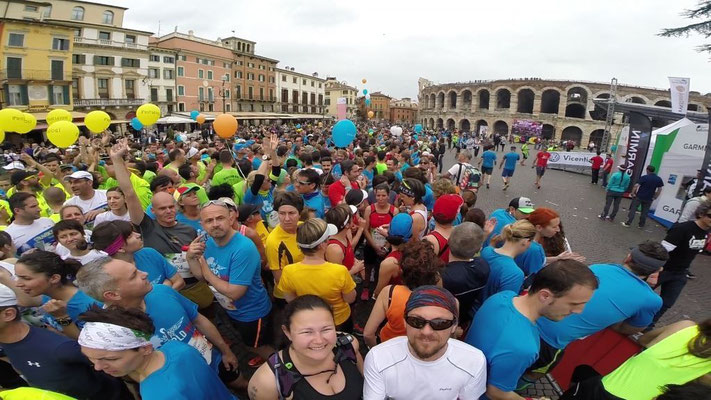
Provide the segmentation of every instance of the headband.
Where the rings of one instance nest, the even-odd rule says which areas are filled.
[[[120,351],[133,349],[145,346],[149,344],[150,335],[146,333],[121,326],[108,323],[98,322],[87,322],[82,329],[78,338],[78,342],[81,346],[94,349],[110,351]]]
[[[106,253],[110,256],[114,255],[123,247],[126,242],[124,237],[120,234],[119,235],[110,245],[108,245],[103,251]]]
[[[433,306],[443,308],[449,311],[457,318],[458,312],[457,302],[455,298],[448,290],[432,285],[426,285],[417,288],[412,292],[406,304],[405,311],[405,316],[414,309],[429,306]]]
[[[402,181],[402,182],[398,189],[399,193],[407,195],[409,197],[413,197],[414,199],[415,195],[414,190],[408,186],[406,182]]]
[[[633,261],[638,269],[645,273],[651,274],[657,271],[665,265],[666,261],[657,259],[644,254],[637,246],[631,250],[630,254]]]

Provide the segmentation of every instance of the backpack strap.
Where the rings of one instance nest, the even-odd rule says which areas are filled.
[[[346,333],[338,332],[337,337],[336,348],[334,360],[338,365],[342,361],[347,360],[355,364],[357,363],[357,357],[352,343],[356,339],[351,335]]]
[[[279,395],[279,400],[284,400],[292,394],[294,385],[303,378],[298,372],[291,370],[291,363],[284,364],[281,359],[277,350],[266,360],[275,377],[277,391]]]
[[[391,303],[394,290],[394,289],[396,285],[390,285],[390,286],[388,294],[388,309]]]
[[[459,167],[459,168],[456,179],[456,185],[458,185],[460,184],[460,180],[462,172],[464,166],[462,163],[458,163]]]

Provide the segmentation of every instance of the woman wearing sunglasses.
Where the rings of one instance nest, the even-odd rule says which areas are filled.
[[[379,343],[375,333],[384,321],[387,321],[379,333],[380,343],[398,336],[402,336],[406,334],[404,315],[405,305],[412,291],[419,286],[428,285],[436,285],[441,281],[440,272],[443,264],[434,252],[432,245],[426,241],[411,241],[400,246],[402,272],[401,277],[404,284],[393,284],[385,286],[378,296],[363,331],[364,339],[367,346],[372,347]]]

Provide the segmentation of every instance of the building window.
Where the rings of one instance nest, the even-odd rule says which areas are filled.
[[[248,87],[248,99],[251,100],[253,99],[253,87],[249,86],[251,87]]]
[[[181,55],[180,57],[179,55],[179,59],[182,61],[187,61],[187,57],[185,55]]]
[[[254,80],[254,74],[252,73],[248,73],[247,76],[247,80]]]
[[[150,89],[150,97],[152,102],[157,102],[158,100],[158,88],[153,87],[151,88]]]
[[[159,79],[160,77],[160,69],[156,68],[149,68],[148,71],[148,77],[154,79]]]
[[[61,105],[69,104],[68,97],[68,86],[54,86],[50,85],[50,100],[51,104],[56,105],[58,104]]]
[[[98,78],[97,81],[98,92],[99,98],[104,99],[108,99],[109,97],[109,79],[107,78]]]
[[[103,23],[106,24],[113,24],[114,17],[114,13],[112,11],[106,10],[103,14]]]
[[[63,80],[64,78],[64,61],[62,60],[51,60],[51,79],[54,80]]]
[[[239,61],[235,61],[236,65],[241,66],[243,65],[243,62],[238,60]]]
[[[131,99],[135,99],[135,80],[125,80],[125,88],[126,98]]]
[[[6,61],[7,71],[7,78],[12,79],[22,79],[22,58],[14,57],[7,57]]]
[[[322,88],[322,83],[319,83],[318,86],[318,88]]]
[[[208,94],[208,101],[213,102],[214,100],[214,95],[213,88],[209,87],[207,88]]]
[[[29,103],[26,85],[8,85],[8,102],[10,106],[28,105]]]
[[[166,88],[166,101],[168,102],[172,102],[173,100],[173,89],[169,88]]]
[[[72,95],[75,100],[80,99],[79,88],[79,78],[75,78],[73,79],[72,80]]]
[[[170,56],[164,56],[163,58],[163,62],[173,64],[175,61],[174,57]]]
[[[140,66],[140,60],[138,59],[122,58],[121,63],[122,67],[128,67],[139,68]]]
[[[183,77],[184,75],[184,67],[180,66],[178,67],[177,68],[177,76],[179,77]]]
[[[204,77],[204,70],[200,69],[198,69],[198,77],[199,79],[203,79]]]
[[[213,78],[213,72],[212,70],[208,70],[207,73],[207,78],[208,80],[212,80]]]
[[[314,87],[315,86],[315,82],[313,81],[311,81],[311,87]]]
[[[237,85],[235,88],[236,91],[235,96],[236,99],[241,99],[241,85]]]
[[[286,75],[282,75],[281,80],[282,82],[286,82]]]
[[[177,87],[177,92],[178,96],[184,96],[185,94],[185,87],[181,85]]]
[[[99,33],[99,40],[102,41],[110,41],[111,39],[111,32],[101,31]]]
[[[231,74],[227,73],[223,75],[223,80],[227,82],[230,82],[230,75]]]
[[[198,97],[200,102],[204,101],[204,88],[202,87],[198,87]]]
[[[150,61],[153,62],[160,62],[160,56],[158,55],[150,55],[149,58]]]
[[[184,112],[185,110],[185,103],[178,103],[178,111],[180,112]]]
[[[243,78],[243,74],[242,71],[238,71],[236,72],[236,76],[238,79],[242,79]]]
[[[81,28],[74,28],[74,37],[81,37],[82,33],[82,32]]]
[[[230,98],[230,91],[229,89],[225,89],[225,96],[223,97],[227,98]]]
[[[214,111],[214,104],[212,103],[208,103],[208,111],[210,112]]]
[[[50,5],[43,7],[42,16],[44,18],[48,18],[51,16],[52,6]]]
[[[228,63],[224,62],[223,64],[223,68],[229,69],[230,67],[231,69],[231,63]]]
[[[52,49],[55,50],[62,50],[64,51],[69,50],[69,41],[68,39],[60,38],[53,38]]]
[[[259,98],[260,100],[264,100],[264,88],[260,87],[259,90]]]
[[[31,12],[37,12],[39,7],[30,5],[25,5],[24,11]]]
[[[78,65],[82,65],[86,63],[85,58],[86,56],[83,54],[73,54],[72,57],[72,63]]]
[[[174,79],[174,70],[172,69],[164,69],[163,72],[163,78],[167,80],[171,80]]]
[[[231,104],[229,103],[228,102],[225,106],[226,111],[229,112],[231,111]]]
[[[84,8],[79,6],[73,8],[71,18],[73,20],[79,21],[83,21],[84,17]]]
[[[23,47],[24,45],[24,34],[16,33],[10,33],[9,35],[8,46],[15,47]]]
[[[262,74],[261,73],[258,77],[258,81],[260,82],[264,82],[265,80],[265,76]]]
[[[275,77],[273,76],[271,77],[270,78],[270,83],[275,83]]]
[[[295,77],[292,78],[292,83],[296,84],[297,82],[297,78]]]
[[[136,42],[136,36],[134,35],[125,35],[125,43],[128,44],[135,44]]]

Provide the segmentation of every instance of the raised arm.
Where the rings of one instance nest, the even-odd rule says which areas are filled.
[[[128,152],[128,146],[125,139],[123,139],[111,148],[109,154],[114,166],[114,172],[120,188],[124,194],[131,222],[135,225],[140,225],[145,215],[143,208],[130,180],[130,173],[127,168],[124,161],[124,157]]]

